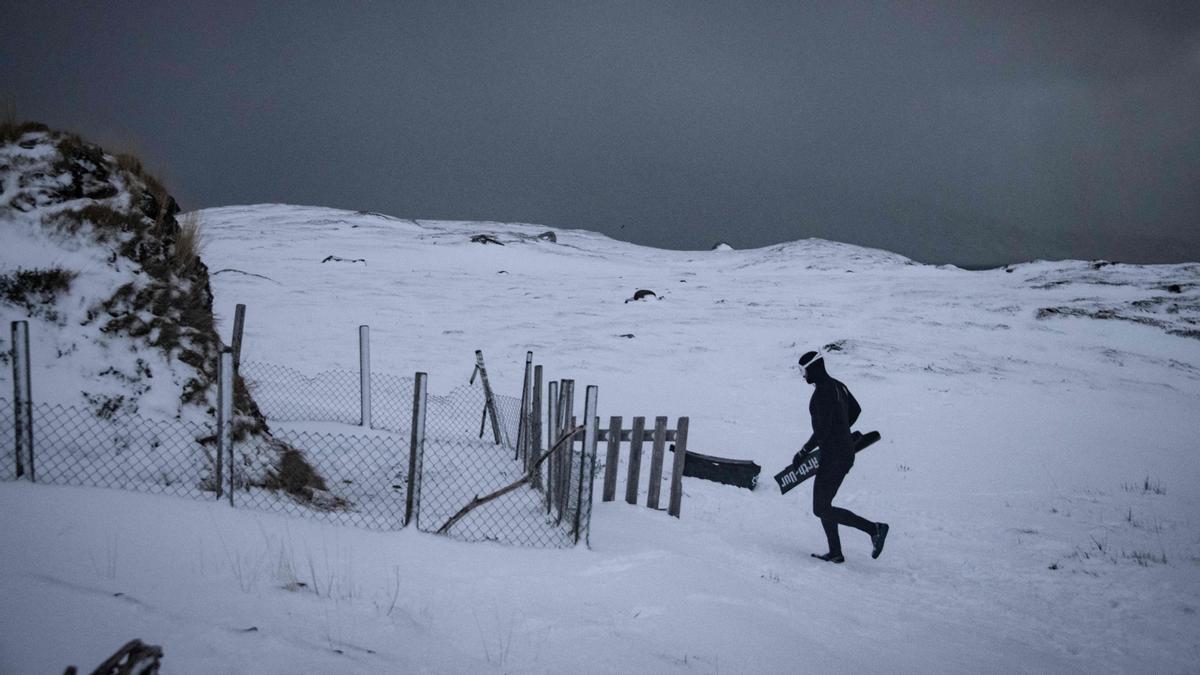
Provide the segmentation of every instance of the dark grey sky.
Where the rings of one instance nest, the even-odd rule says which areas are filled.
[[[78,131],[116,149],[131,149],[162,174],[185,208],[277,201],[380,211],[401,217],[517,221],[592,229],[627,241],[669,248],[706,249],[720,239],[742,249],[813,236],[887,248],[923,261],[986,264],[1036,258],[1104,258],[1135,262],[1200,261],[1200,2],[766,2],[450,2],[375,3],[7,2],[0,25],[0,102],[6,97],[18,116]]]

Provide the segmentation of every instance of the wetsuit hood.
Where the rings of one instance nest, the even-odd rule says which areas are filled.
[[[814,383],[829,379],[825,366],[825,360],[824,355],[814,351],[810,351],[805,353],[799,360],[800,365],[804,367],[806,380]]]

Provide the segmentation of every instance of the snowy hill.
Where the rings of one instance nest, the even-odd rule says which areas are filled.
[[[431,394],[465,383],[481,348],[497,391],[518,395],[526,350],[555,377],[599,386],[600,416],[691,416],[690,447],[702,453],[756,460],[764,469],[754,492],[687,478],[681,519],[618,502],[595,505],[590,549],[551,551],[455,542],[413,531],[379,534],[194,502],[98,490],[0,484],[4,530],[23,545],[0,554],[0,587],[6,597],[0,671],[25,672],[96,663],[131,636],[164,646],[169,667],[180,672],[562,672],[1013,671],[1189,671],[1200,657],[1200,425],[1200,264],[1153,266],[1041,261],[983,272],[920,265],[893,253],[814,239],[754,250],[668,251],[639,247],[583,231],[555,230],[555,242],[541,237],[547,226],[416,221],[315,207],[260,205],[199,211],[219,333],[228,336],[235,303],[248,305],[243,357],[313,372],[356,365],[356,326],[371,325],[373,366],[380,373],[430,372]],[[799,353],[828,344],[830,372],[850,386],[864,409],[859,428],[880,430],[885,440],[860,455],[836,502],[893,526],[886,552],[872,561],[865,536],[845,532],[846,565],[832,566],[808,558],[825,547],[819,523],[810,513],[810,485],[781,497],[770,479],[809,435],[808,388],[794,366]],[[657,298],[626,303],[641,288]],[[500,243],[472,242],[481,233]]]

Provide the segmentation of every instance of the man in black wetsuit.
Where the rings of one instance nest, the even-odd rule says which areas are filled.
[[[807,352],[798,360],[806,382],[814,385],[815,389],[809,404],[813,433],[800,452],[820,447],[820,460],[813,486],[813,512],[821,521],[828,541],[829,551],[823,555],[811,554],[816,558],[835,563],[844,562],[838,530],[839,525],[852,527],[870,535],[873,545],[872,558],[879,558],[888,532],[888,524],[871,522],[846,509],[834,507],[832,501],[854,461],[854,446],[850,430],[862,409],[844,384],[830,376],[826,371],[824,354],[817,352]]]

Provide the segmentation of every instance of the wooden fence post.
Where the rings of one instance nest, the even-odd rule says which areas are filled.
[[[610,420],[608,433],[606,458],[602,502],[614,501],[616,490],[617,468],[619,461],[619,451],[621,439],[621,432],[622,418],[614,415]]]
[[[585,504],[589,511],[589,519],[592,497],[592,487],[594,475],[594,460],[597,448],[598,420],[596,416],[598,400],[598,386],[590,385],[586,387],[584,416],[584,435],[579,464],[576,504],[573,527],[575,543],[578,544],[581,532],[581,524],[589,524],[582,519]]]
[[[496,411],[495,403],[484,363],[483,355],[481,350],[476,350],[476,368],[475,373],[480,375],[485,395],[485,404],[484,417],[491,416],[491,425],[495,444],[499,445],[502,443],[499,423]],[[481,427],[480,436],[482,439],[483,431]],[[474,379],[474,373],[471,379],[472,383]]]
[[[680,417],[677,423],[675,438],[675,449],[672,472],[668,511],[669,515],[680,517],[680,513],[682,497],[682,483],[683,471],[685,463],[689,417]]]
[[[568,512],[570,497],[570,478],[574,459],[573,438],[565,446],[560,457],[558,481],[559,509],[558,523],[561,523],[563,516]],[[564,431],[575,429],[576,423],[574,415],[574,380],[564,379],[562,384],[561,395],[563,402],[562,416]]]
[[[547,441],[549,447],[553,447],[560,437],[559,422],[559,382],[551,381],[548,386],[547,415]],[[551,514],[555,501],[557,485],[555,481],[557,460],[557,453],[553,453],[547,460],[546,505],[547,514]]]
[[[541,447],[542,439],[541,408],[541,394],[543,379],[543,368],[540,364],[534,367],[534,381],[529,415],[530,421],[530,432],[532,436],[531,453],[528,458],[527,471],[533,471],[532,486],[536,489],[542,489],[541,468],[535,464],[542,453]]]
[[[532,379],[532,361],[533,353],[527,350],[518,424],[518,436],[516,446],[514,450],[514,461],[519,460],[525,463],[527,469],[528,461],[529,416],[528,409],[531,397]]]
[[[645,426],[645,417],[634,417],[630,443],[630,457],[627,477],[626,496],[626,503],[633,505],[637,504],[643,441]]]
[[[235,307],[235,313],[231,343],[231,347],[233,352],[233,368],[235,375],[239,372],[241,351],[243,340],[244,325],[246,306],[238,303]]]
[[[667,417],[656,417],[655,425],[648,490],[647,507],[658,510],[659,505],[667,426]]]

